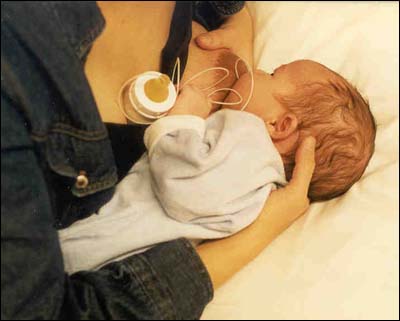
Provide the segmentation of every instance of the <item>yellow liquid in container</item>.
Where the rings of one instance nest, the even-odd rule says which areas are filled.
[[[170,80],[168,76],[164,74],[163,74],[157,78],[151,79],[146,82],[144,86],[144,92],[147,97],[148,98],[154,102],[159,103],[163,102],[164,101],[168,98],[169,92],[168,85],[169,87]]]

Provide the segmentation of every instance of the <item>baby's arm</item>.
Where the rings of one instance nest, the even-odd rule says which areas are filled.
[[[189,115],[185,113],[165,117],[152,124],[145,132],[145,143],[148,149],[153,191],[169,216],[180,221],[200,224],[207,228],[232,233],[251,223],[258,214],[266,198],[276,182],[284,184],[283,166],[280,157],[266,133],[264,123],[254,115],[231,110],[225,110],[214,114],[206,120],[198,116]],[[181,106],[182,110],[189,107]],[[188,105],[193,100],[188,99]]]
[[[211,103],[202,91],[197,87],[190,85],[186,85],[180,92],[175,104],[168,114],[168,116],[157,121],[147,130],[144,138],[146,146],[150,155],[152,155],[153,149],[160,138],[172,132],[179,130],[193,130],[192,134],[203,136],[205,124],[204,119],[211,113]]]
[[[195,86],[188,85],[183,88],[180,93],[174,106],[167,116],[156,121],[146,130],[144,139],[148,152],[152,182],[152,188],[158,199],[169,216],[181,221],[187,221],[194,216],[189,214],[191,206],[179,200],[181,192],[181,184],[175,180],[183,178],[186,186],[193,187],[193,180],[198,174],[198,170],[201,165],[205,154],[202,152],[209,149],[209,145],[204,142],[204,138],[206,127],[205,119],[209,114],[211,110],[211,106],[205,94]],[[176,203],[175,207],[172,203]]]
[[[204,119],[210,114],[211,110],[211,103],[202,90],[196,87],[191,85],[186,85],[181,91],[174,106],[168,114],[169,116],[178,115],[191,115],[200,117]]]

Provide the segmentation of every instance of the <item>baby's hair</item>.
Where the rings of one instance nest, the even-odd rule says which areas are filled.
[[[324,83],[313,83],[298,88],[295,93],[288,96],[275,96],[280,103],[294,113],[298,119],[298,125],[300,139],[311,134],[316,138],[315,169],[311,182],[308,195],[311,201],[320,201],[332,199],[345,193],[363,174],[374,151],[374,144],[376,133],[376,124],[368,103],[355,88],[344,79],[340,78],[336,81],[332,81]],[[289,154],[283,155],[286,177],[288,181],[292,176],[295,160],[295,149]]]

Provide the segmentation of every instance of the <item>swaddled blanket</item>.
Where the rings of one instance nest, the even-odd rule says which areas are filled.
[[[273,144],[261,119],[247,112],[228,110],[222,110],[215,113],[205,120],[195,116],[169,116],[156,121],[146,131],[144,140],[148,151],[132,168],[124,179],[118,185],[112,199],[100,209],[99,213],[77,222],[59,233],[66,271],[72,273],[81,270],[96,269],[108,263],[145,250],[158,243],[182,237],[194,240],[199,240],[225,237],[237,232],[252,223],[258,216],[270,192],[278,185],[286,184],[283,164],[280,156]]]

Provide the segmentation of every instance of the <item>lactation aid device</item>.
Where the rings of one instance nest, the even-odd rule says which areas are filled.
[[[171,78],[164,74],[154,71],[149,71],[138,75],[131,78],[124,83],[119,91],[118,104],[126,118],[135,123],[140,124],[151,124],[156,120],[168,114],[168,112],[174,105],[180,90],[190,82],[207,72],[218,70],[224,71],[225,75],[215,83],[205,88],[201,88],[201,90],[209,90],[213,88],[224,80],[229,76],[229,69],[221,67],[214,67],[206,69],[198,73],[185,82],[181,87],[180,84],[180,61],[178,56]],[[235,64],[235,74],[237,79],[239,79],[238,68],[238,64],[241,60],[245,64],[251,76],[251,84],[249,96],[246,102],[241,108],[242,111],[246,108],[252,96],[254,85],[254,79],[252,70],[243,59],[238,58]],[[239,100],[234,102],[221,102],[210,100],[213,103],[223,105],[237,105],[242,103],[243,99],[241,95],[235,90],[231,88],[219,88],[209,93],[208,98],[217,92],[224,91],[229,91],[233,92],[238,96]],[[177,83],[176,88],[172,82],[177,74]]]
[[[172,108],[176,101],[177,93],[173,84],[168,76],[159,72],[153,71],[148,71],[132,78],[123,85],[119,94],[119,105],[126,118],[135,123],[142,124],[149,124],[159,118],[163,117]]]

